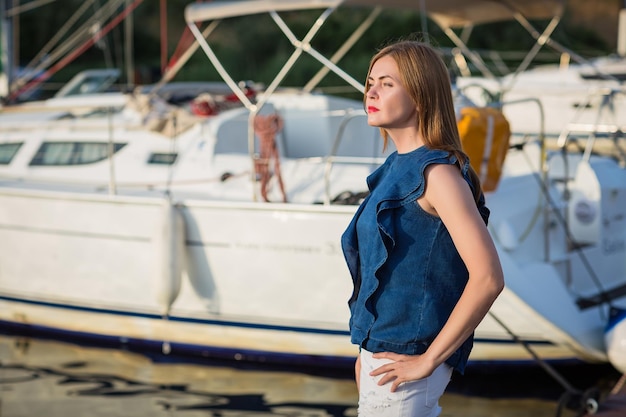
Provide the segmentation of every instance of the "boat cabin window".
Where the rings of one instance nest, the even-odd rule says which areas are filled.
[[[31,166],[52,166],[75,165],[83,165],[98,162],[106,159],[109,155],[109,143],[105,142],[44,142],[40,147],[30,163]],[[115,153],[124,147],[126,144],[114,143],[113,153]]]
[[[149,158],[148,161],[149,164],[170,165],[175,164],[178,154],[176,153],[152,153]]]
[[[8,165],[12,160],[22,145],[22,143],[2,143],[0,146],[0,165]]]

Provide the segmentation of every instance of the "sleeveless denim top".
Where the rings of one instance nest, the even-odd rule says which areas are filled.
[[[405,154],[392,153],[383,164],[366,179],[370,193],[360,206],[341,239],[343,252],[354,283],[354,291],[349,301],[351,342],[371,352],[389,351],[404,354],[423,354],[441,330],[458,300],[468,280],[468,272],[444,224],[439,218],[424,211],[415,201],[423,194],[425,186],[424,171],[429,164],[455,164],[457,159],[446,151],[428,149],[424,146]],[[473,335],[445,362],[463,374],[473,343]],[[482,195],[478,204],[479,211],[486,224],[489,214]],[[465,162],[460,172],[471,187],[468,171],[469,163]]]

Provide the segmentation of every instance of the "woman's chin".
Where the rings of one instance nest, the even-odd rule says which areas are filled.
[[[376,118],[372,117],[368,117],[367,122],[369,126],[376,127],[380,127],[380,121],[377,121]]]

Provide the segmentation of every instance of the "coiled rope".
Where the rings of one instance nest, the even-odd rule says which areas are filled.
[[[283,119],[277,114],[271,114],[266,116],[260,115],[255,116],[254,123],[254,129],[259,139],[259,156],[255,161],[255,165],[256,174],[261,186],[261,195],[265,202],[269,202],[268,192],[270,188],[269,185],[272,176],[276,177],[282,196],[282,201],[286,203],[287,199],[280,168],[280,158],[276,142],[276,134],[282,130],[283,126]],[[269,169],[273,161],[273,170]]]

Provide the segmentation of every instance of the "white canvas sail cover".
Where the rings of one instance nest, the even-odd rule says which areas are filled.
[[[548,19],[562,14],[565,0],[385,0],[385,7],[419,11],[425,8],[430,17],[440,25],[446,27],[455,27],[499,21],[514,20],[516,12],[528,19]],[[351,6],[366,6],[373,7],[381,5],[379,0],[241,0],[237,1],[214,1],[206,3],[195,3],[188,5],[185,11],[186,22],[195,22],[268,12],[272,10],[276,11],[297,10],[338,7],[342,5]]]

